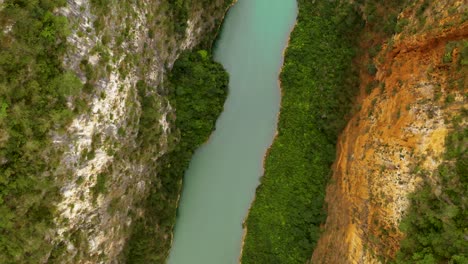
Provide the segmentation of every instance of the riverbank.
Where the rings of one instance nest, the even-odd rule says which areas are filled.
[[[161,263],[166,261],[173,242],[173,232],[176,221],[177,211],[181,194],[184,174],[188,167],[195,151],[208,140],[215,127],[216,121],[223,110],[223,106],[227,96],[228,75],[222,65],[214,61],[210,42],[216,38],[207,33],[201,44],[191,50],[183,51],[174,64],[168,76],[168,80],[164,84],[167,90],[170,105],[175,109],[176,116],[174,127],[176,144],[163,156],[159,160],[149,196],[145,202],[145,217],[139,219],[134,225],[128,245],[125,249],[126,263]],[[151,101],[142,93],[141,97],[142,105],[142,116],[140,122],[146,133],[143,138],[152,138],[151,124],[157,124],[159,116],[154,112],[156,101]],[[221,20],[224,18],[231,5],[227,6]],[[148,140],[147,145],[155,142]],[[220,30],[220,24],[215,31]]]
[[[353,93],[348,87],[352,87],[350,68],[354,52],[352,34],[359,22],[351,6],[328,2],[310,3],[300,0],[297,24],[290,37],[290,43],[286,51],[284,65],[280,77],[282,92],[281,109],[276,137],[265,158],[265,171],[245,224],[246,234],[241,262],[245,264],[254,263],[304,263],[309,259],[320,232],[320,225],[325,218],[324,201],[325,188],[334,158],[336,138],[344,123],[344,116],[348,113]]]
[[[247,234],[247,230],[246,223],[245,223],[250,212],[250,210],[251,206],[249,206],[249,208],[245,217],[242,224],[243,228],[243,231],[241,245],[241,249],[239,259],[239,263],[241,263],[242,255],[245,242],[245,238]],[[282,52],[282,59],[280,73],[283,71],[284,60],[287,48],[288,48],[291,38],[291,34],[297,24],[297,19],[296,19],[294,24],[291,28],[288,34],[287,43]],[[263,175],[265,170],[265,161],[268,156],[271,149],[271,145],[269,146],[263,157],[262,166],[262,170],[261,175]],[[281,79],[278,75],[278,87],[280,92],[281,98],[283,94],[283,90],[281,84]],[[273,142],[277,139],[278,133],[277,129],[276,128],[274,137],[272,142]],[[279,122],[280,112],[277,113],[276,121],[277,123]],[[255,194],[251,204],[252,205],[254,202],[256,197]]]
[[[225,109],[216,124],[217,129],[210,137],[209,141],[197,151],[193,158],[184,178],[184,186],[181,198],[173,245],[168,263],[203,263],[207,264],[234,263],[238,261],[241,248],[242,232],[241,224],[252,200],[262,169],[262,160],[275,135],[277,114],[279,110],[280,96],[278,85],[278,76],[283,60],[281,55],[287,40],[288,33],[295,20],[296,0],[243,0],[237,2],[226,17],[221,33],[214,48],[216,61],[221,62],[230,74],[229,95],[225,105]]]
[[[220,30],[221,30],[223,23],[221,22],[218,26],[215,32],[214,40],[210,45],[210,56],[212,56],[212,50],[213,46],[215,43],[217,38],[218,38]],[[232,2],[226,9],[223,16],[222,17],[221,21],[224,21],[225,18],[230,9],[231,8],[236,4],[238,0],[232,0]],[[176,210],[179,206],[181,196],[181,192],[179,192],[176,202]],[[170,246],[172,247],[174,237],[174,233],[172,232],[170,235]],[[211,137],[212,134],[211,133],[202,145],[206,144],[210,141]],[[179,184],[181,186],[183,186],[183,179],[184,178],[180,179]]]

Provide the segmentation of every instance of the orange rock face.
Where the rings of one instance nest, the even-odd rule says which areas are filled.
[[[441,13],[442,19],[428,21],[423,29],[416,30],[412,23],[416,18],[414,12],[406,10],[400,15],[411,21],[403,32],[393,37],[393,45],[385,45],[374,61],[379,72],[372,78],[363,70],[361,74],[361,94],[359,98],[360,104],[339,139],[337,147],[337,157],[334,167],[334,173],[327,189],[328,218],[324,226],[324,231],[313,254],[312,263],[382,263],[384,259],[391,259],[399,249],[399,243],[404,235],[398,229],[399,223],[408,207],[407,195],[415,190],[423,179],[437,181],[434,174],[442,160],[445,149],[445,139],[452,126],[451,121],[463,108],[468,108],[465,98],[468,72],[466,65],[460,62],[460,51],[468,42],[468,21],[455,14],[450,15],[447,7],[466,13],[466,8],[461,1],[441,1],[431,6],[429,11]],[[375,87],[367,96],[364,92],[365,88],[372,80]]]

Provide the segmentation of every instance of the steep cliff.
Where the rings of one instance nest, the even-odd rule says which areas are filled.
[[[215,1],[125,1],[70,0],[66,1],[0,1],[2,30],[1,85],[6,99],[1,101],[2,109],[1,116],[2,178],[3,189],[0,201],[5,218],[0,226],[2,239],[1,263],[35,263],[40,262],[85,263],[113,262],[125,259],[122,250],[132,231],[132,225],[136,219],[145,215],[146,199],[152,187],[167,188],[158,179],[157,171],[160,158],[177,145],[180,136],[175,124],[175,109],[170,104],[165,80],[179,54],[198,45],[209,49],[223,16],[230,1],[219,0]],[[71,83],[76,88],[74,93],[65,94],[56,117],[60,122],[54,125],[53,109],[36,119],[51,120],[40,136],[41,150],[30,143],[24,142],[25,152],[9,152],[11,143],[21,150],[20,136],[32,134],[34,139],[35,128],[27,129],[12,125],[13,111],[21,106],[41,109],[40,102],[51,105],[53,94],[36,104],[37,98],[11,98],[9,89],[18,83],[10,77],[12,72],[32,85],[25,87],[26,94],[33,84],[42,89],[41,76],[46,76],[45,67],[38,67],[37,75],[27,75],[28,68],[35,70],[44,56],[41,52],[57,54],[55,63],[46,60],[43,64],[58,72],[65,72],[64,77],[57,78],[55,86],[68,91]],[[28,66],[18,61],[13,69],[11,58],[19,45],[25,49],[35,44],[27,38],[27,23],[19,20],[20,14],[26,14],[31,17],[30,27],[40,32],[38,42],[45,46]],[[19,171],[26,166],[22,160],[27,160],[26,151],[32,151],[38,166],[30,166],[34,171]],[[140,126],[143,111],[150,111],[155,122],[144,128]],[[45,187],[20,185],[19,177],[27,172],[27,182],[35,179]],[[143,129],[152,131],[151,140],[146,139]],[[37,210],[47,212],[36,217],[30,214]],[[21,245],[29,237],[35,237],[26,247]],[[16,225],[18,233],[14,235],[10,230]],[[161,235],[170,241],[170,232]],[[22,223],[22,216],[29,220]],[[143,89],[138,83],[145,83]],[[61,119],[66,113],[66,121]]]
[[[409,196],[413,192],[419,193],[422,185],[428,186],[429,193],[434,193],[435,200],[448,204],[453,211],[446,211],[442,221],[433,216],[432,221],[442,229],[442,223],[451,225],[451,229],[460,227],[451,224],[451,218],[463,216],[467,198],[460,197],[462,206],[458,207],[446,197],[451,193],[441,185],[442,163],[454,163],[447,157],[447,141],[453,130],[461,130],[459,152],[466,156],[466,132],[462,132],[466,125],[467,50],[468,27],[466,1],[409,1],[395,10],[378,4],[372,7],[369,1],[361,7],[367,15],[367,25],[361,36],[361,50],[369,51],[359,55],[355,62],[360,68],[361,92],[351,119],[339,138],[337,148],[337,157],[333,167],[333,175],[327,190],[328,215],[323,233],[313,254],[312,263],[382,263],[394,258],[404,237],[412,237],[411,233],[406,234],[399,229],[400,223],[411,210]],[[455,237],[437,245],[448,252],[444,257],[431,246],[431,240],[443,240],[442,235],[436,235],[425,242],[426,254],[414,255],[401,263],[415,263],[424,259],[428,263],[434,263],[455,256],[450,251],[455,242]],[[388,38],[374,26],[377,17],[385,17],[395,11],[396,33]],[[466,249],[466,223],[464,232],[461,227],[460,247]],[[424,221],[425,216],[419,215],[419,222]],[[463,263],[460,256],[459,260],[452,263]]]

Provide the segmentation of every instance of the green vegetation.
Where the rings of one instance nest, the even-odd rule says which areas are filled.
[[[170,26],[174,33],[176,33],[179,37],[183,37],[187,26],[188,12],[191,2],[192,1],[186,0],[168,0],[160,3],[159,8],[165,11],[165,15],[171,18],[167,20],[173,23],[165,26]],[[106,16],[108,13],[110,8],[111,0],[89,0],[92,6],[92,10],[95,15],[97,15],[97,18],[94,22],[93,26],[96,32],[101,32],[106,26]],[[121,1],[120,4],[126,6],[123,9],[125,13],[131,13],[129,9],[133,8],[128,4],[133,4],[139,6],[142,4],[140,3],[134,3],[131,1]],[[152,38],[154,31],[152,28],[149,32],[149,36]],[[154,18],[152,14],[150,18]]]
[[[377,72],[377,69],[375,65],[376,64],[370,63],[367,66],[367,70],[370,75],[375,76]]]
[[[390,36],[397,32],[397,33],[401,32],[403,28],[408,22],[402,20],[398,21],[398,15],[410,0],[388,0],[384,1],[380,0],[356,0],[355,3],[360,6],[363,11],[362,15],[368,27],[370,28],[374,35],[379,35]]]
[[[218,116],[222,112],[225,99],[227,95],[228,75],[220,64],[213,61],[210,54],[205,50],[196,51],[183,53],[176,62],[169,77],[168,86],[170,92],[169,96],[171,104],[176,110],[176,126],[180,133],[179,143],[174,148],[160,159],[157,173],[157,179],[153,184],[150,195],[146,202],[146,212],[145,217],[138,220],[134,226],[133,233],[127,248],[127,263],[162,263],[167,257],[171,241],[170,237],[175,223],[177,201],[180,192],[182,178],[196,148],[205,142],[215,127],[215,122]],[[144,83],[140,81],[138,88],[143,111],[141,119],[141,134],[138,136],[143,147],[159,140],[158,136],[153,136],[152,126],[158,125],[158,117],[152,106],[153,99],[146,95],[148,89]]]
[[[62,131],[79,109],[69,109],[66,103],[81,92],[82,84],[74,74],[64,71],[61,65],[62,57],[66,49],[66,37],[69,32],[66,17],[54,15],[55,9],[66,4],[66,0],[39,0],[35,1],[17,0],[6,0],[0,13],[0,194],[0,263],[37,263],[52,250],[52,245],[44,240],[49,228],[53,227],[52,216],[55,210],[54,203],[60,197],[56,182],[66,176],[55,172],[53,177],[48,174],[58,167],[60,160],[60,151],[53,148],[50,131]],[[5,30],[11,27],[11,31]]]
[[[468,41],[463,41],[463,46],[460,52],[459,63],[460,67],[468,66]]]
[[[444,55],[442,60],[444,64],[445,63],[451,63],[452,61],[452,55],[453,51],[456,46],[457,43],[455,42],[448,42],[446,46]]]
[[[444,63],[452,63],[453,59],[454,51],[456,49],[459,51],[457,65],[458,65],[458,69],[456,70],[460,70],[464,68],[468,63],[467,64],[468,52],[468,41],[464,40],[460,40],[462,41],[452,41],[447,43],[445,47],[445,51],[441,61]]]
[[[346,123],[345,117],[351,110],[351,101],[358,87],[355,73],[350,72],[354,53],[355,35],[362,24],[359,16],[351,5],[342,5],[334,1],[315,1],[299,0],[298,22],[291,36],[290,43],[285,56],[285,64],[280,77],[282,82],[283,96],[277,136],[265,160],[265,173],[257,190],[256,197],[246,222],[247,232],[242,259],[243,264],[272,263],[305,263],[310,257],[320,234],[320,225],[325,219],[324,197],[326,184],[331,173],[330,167],[335,158],[335,146],[338,134]]]
[[[468,230],[468,201],[466,194],[468,187],[468,160],[467,149],[468,129],[456,125],[455,131],[451,133],[447,139],[447,148],[445,160],[439,167],[435,185],[426,177],[422,187],[413,193],[410,198],[411,205],[406,216],[402,221],[400,229],[407,235],[401,243],[401,247],[397,255],[395,263],[461,263],[468,263],[468,242],[466,238]]]
[[[107,192],[106,185],[105,187],[106,181],[106,175],[103,173],[101,173],[97,175],[97,177],[96,184],[92,187],[90,189],[93,194],[94,199],[96,199],[97,198],[99,194],[103,194]]]

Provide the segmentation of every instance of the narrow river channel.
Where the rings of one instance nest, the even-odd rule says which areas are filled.
[[[175,235],[168,263],[173,264],[226,264],[237,263],[241,251],[242,223],[252,200],[262,172],[263,157],[274,136],[280,103],[280,91],[278,85],[278,77],[283,60],[282,52],[286,45],[289,33],[295,22],[297,9],[295,0],[239,0],[231,9],[226,16],[220,36],[215,46],[215,59],[224,65],[230,75],[229,93],[224,110],[217,122],[217,128],[207,143],[196,152],[184,179],[184,183],[175,230]]]

